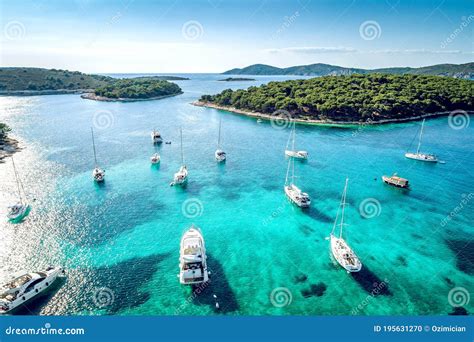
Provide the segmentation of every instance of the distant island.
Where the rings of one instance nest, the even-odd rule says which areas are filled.
[[[96,89],[92,92],[81,95],[82,98],[103,101],[125,101],[123,102],[150,100],[160,99],[166,97],[177,95],[183,93],[180,87],[174,83],[169,82],[156,77],[139,77],[137,78],[127,78],[117,80],[112,83]]]
[[[392,122],[415,120],[426,116],[445,115],[454,110],[474,111],[474,98],[472,94],[474,81],[446,77],[417,75],[356,74],[348,76],[326,76],[303,80],[293,80],[269,83],[258,87],[250,87],[246,90],[235,90],[227,89],[217,95],[203,95],[195,105],[226,110],[240,114],[267,119],[274,118],[284,112],[297,122],[315,124],[376,124]]]
[[[402,67],[398,67],[374,69],[349,68],[319,63],[309,65],[296,66],[285,68],[280,68],[268,65],[260,64],[252,65],[241,69],[237,68],[226,71],[222,74],[237,75],[290,75],[313,76],[333,76],[357,74],[381,73],[388,74],[404,74],[425,75],[446,76],[458,78],[470,79],[474,78],[474,63],[458,64],[442,64],[418,68]]]
[[[220,81],[224,81],[228,82],[233,81],[255,81],[255,79],[251,78],[234,77],[228,77],[228,78],[217,80]]]

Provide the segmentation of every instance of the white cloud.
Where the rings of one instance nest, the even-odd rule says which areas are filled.
[[[297,47],[275,48],[267,49],[263,51],[273,54],[289,53],[300,54],[325,54],[329,53],[340,54],[354,53],[363,54],[419,54],[442,55],[472,54],[474,53],[474,52],[466,52],[459,50],[441,50],[419,49],[394,49],[372,50],[359,50],[354,48],[348,47],[314,47],[306,46],[304,47]]]
[[[292,53],[311,54],[337,53],[350,53],[357,52],[357,50],[353,48],[341,47],[289,47],[285,48],[277,48],[264,50],[267,52],[272,53],[277,53],[288,52]]]

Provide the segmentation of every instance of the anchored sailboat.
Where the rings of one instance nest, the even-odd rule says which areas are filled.
[[[290,158],[288,162],[288,166],[284,188],[285,193],[289,200],[294,203],[298,206],[304,208],[309,207],[311,201],[309,195],[306,193],[301,191],[294,183],[294,177],[295,179],[294,170],[294,159]],[[289,177],[290,167],[292,170],[291,181],[289,181]]]
[[[285,151],[285,155],[291,158],[303,159],[307,159],[308,157],[308,153],[307,151],[299,150],[301,151],[295,150],[296,126],[296,124],[294,121],[293,123],[293,127],[290,134]],[[292,145],[290,150],[289,147],[290,141],[292,141]]]
[[[96,151],[94,135],[93,129],[91,126],[91,131],[93,147],[94,156],[95,166],[93,171],[92,174],[94,181],[99,182],[100,182],[104,181],[105,177],[105,170],[101,169],[98,165],[96,155]]]
[[[332,253],[334,257],[337,261],[346,271],[351,272],[358,272],[362,269],[362,264],[357,256],[342,237],[342,232],[344,224],[344,213],[345,209],[347,188],[348,182],[348,178],[346,178],[344,190],[342,196],[340,205],[337,212],[335,221],[330,236],[330,242]],[[339,235],[336,237],[335,232],[337,225],[339,228]],[[340,210],[341,212],[341,221],[337,224]]]
[[[179,279],[181,284],[191,285],[203,283],[209,281],[209,273],[207,267],[207,261],[206,250],[203,236],[199,228],[193,225],[182,235],[180,246],[180,257],[179,270],[180,268]]]
[[[160,144],[164,141],[163,140],[160,133],[154,129],[152,130],[151,136],[153,144]]]
[[[23,186],[19,177],[14,160],[12,155],[12,162],[18,194],[18,199],[19,199],[17,203],[13,205],[8,207],[8,211],[7,216],[10,221],[15,222],[19,222],[29,214],[30,206],[26,201],[26,197]]]
[[[411,152],[409,152],[405,153],[405,157],[411,159],[428,162],[434,162],[434,163],[438,162],[438,157],[432,154],[424,153],[420,152],[420,149],[422,141],[423,131],[424,127],[425,119],[423,119],[419,137],[417,149],[415,153]]]
[[[150,159],[151,163],[152,164],[156,164],[160,163],[160,161],[161,159],[159,154],[158,153],[154,153]]]
[[[222,162],[226,160],[226,154],[221,148],[221,119],[219,122],[219,127],[218,142],[217,149],[215,152],[215,158],[217,161],[218,162]]]
[[[174,178],[172,183],[170,185],[172,186],[177,184],[178,185],[182,185],[186,183],[188,179],[188,172],[187,167],[184,162],[183,145],[182,129],[180,129],[181,145],[181,166],[178,172],[174,174]]]

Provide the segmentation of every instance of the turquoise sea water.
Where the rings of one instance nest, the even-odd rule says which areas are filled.
[[[405,159],[404,154],[417,132],[420,122],[352,129],[297,126],[297,146],[310,152],[308,163],[296,163],[297,184],[312,197],[311,209],[303,211],[287,203],[283,190],[287,164],[283,153],[290,130],[275,129],[271,124],[225,112],[189,105],[203,93],[216,93],[228,87],[241,88],[283,78],[259,77],[257,82],[217,82],[223,75],[188,75],[192,80],[176,82],[185,90],[182,95],[157,101],[129,103],[109,103],[83,100],[77,94],[33,97],[0,97],[0,121],[9,123],[24,149],[14,156],[33,207],[29,217],[21,224],[0,223],[0,276],[2,280],[19,269],[39,269],[51,264],[65,266],[68,275],[55,290],[19,311],[26,314],[210,315],[217,314],[248,315],[387,315],[392,314],[435,315],[453,313],[451,289],[474,290],[473,242],[474,194],[474,124],[459,130],[451,129],[446,117],[426,121],[424,150],[437,153],[446,164],[430,165]],[[195,295],[177,279],[180,236],[193,222],[200,227],[206,239],[212,282]],[[331,230],[346,176],[349,177],[345,237],[365,265],[359,274],[349,275],[331,260],[327,238]],[[11,161],[0,165],[0,215],[5,216],[6,206],[15,199]],[[183,127],[185,159],[189,169],[189,183],[185,189],[168,186],[180,165],[179,127]],[[104,186],[95,185],[91,178],[93,163],[90,129],[94,124],[99,164],[107,170]],[[160,167],[151,166],[149,160],[154,151],[150,136],[152,128],[159,129],[164,139],[173,143],[159,147],[162,159]],[[383,185],[380,176],[395,172],[410,179],[412,191],[403,191]],[[219,120],[222,120],[222,144],[229,157],[224,166],[214,162]],[[474,299],[463,307],[472,314]],[[220,309],[216,309],[213,294],[217,296]]]

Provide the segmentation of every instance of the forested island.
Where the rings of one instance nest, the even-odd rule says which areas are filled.
[[[456,64],[441,64],[417,68],[407,67],[394,67],[374,69],[367,69],[344,67],[320,63],[315,64],[294,66],[285,68],[280,68],[263,64],[256,64],[248,66],[244,68],[237,68],[226,71],[222,74],[239,75],[291,75],[314,76],[333,76],[357,74],[381,73],[390,74],[404,74],[427,75],[446,76],[458,78],[463,78],[467,79],[474,78],[474,63]]]
[[[156,99],[168,96],[180,94],[182,90],[175,84],[166,81],[170,80],[188,80],[188,78],[176,76],[158,76],[127,78],[120,79],[108,76],[80,73],[82,72],[57,69],[27,68],[16,67],[0,68],[0,95],[41,95],[75,93],[87,93],[83,97],[97,100],[132,101],[150,99]]]
[[[287,111],[293,119],[300,122],[329,124],[334,123],[348,124],[373,123],[380,123],[413,120],[424,116],[439,115],[455,110],[464,110],[470,112],[474,110],[473,95],[474,81],[443,77],[419,75],[356,74],[348,76],[327,76],[303,80],[293,80],[269,83],[258,87],[253,86],[245,90],[235,90],[227,89],[217,95],[203,95],[195,105],[218,108],[246,115],[270,119],[276,115],[280,115],[282,110]]]
[[[156,77],[140,77],[138,78],[119,79],[112,83],[96,89],[93,92],[82,95],[81,97],[88,99],[104,101],[136,101],[157,99],[177,95],[183,93],[180,87],[174,83],[169,82]]]
[[[235,81],[255,81],[255,79],[251,78],[235,77],[228,77],[228,78],[217,80],[220,81],[224,81],[228,82]]]
[[[0,122],[0,163],[2,163],[4,158],[11,155],[19,150],[20,150],[18,143],[19,142],[14,139],[9,137],[8,134],[11,130],[11,129],[7,124],[3,123]]]

